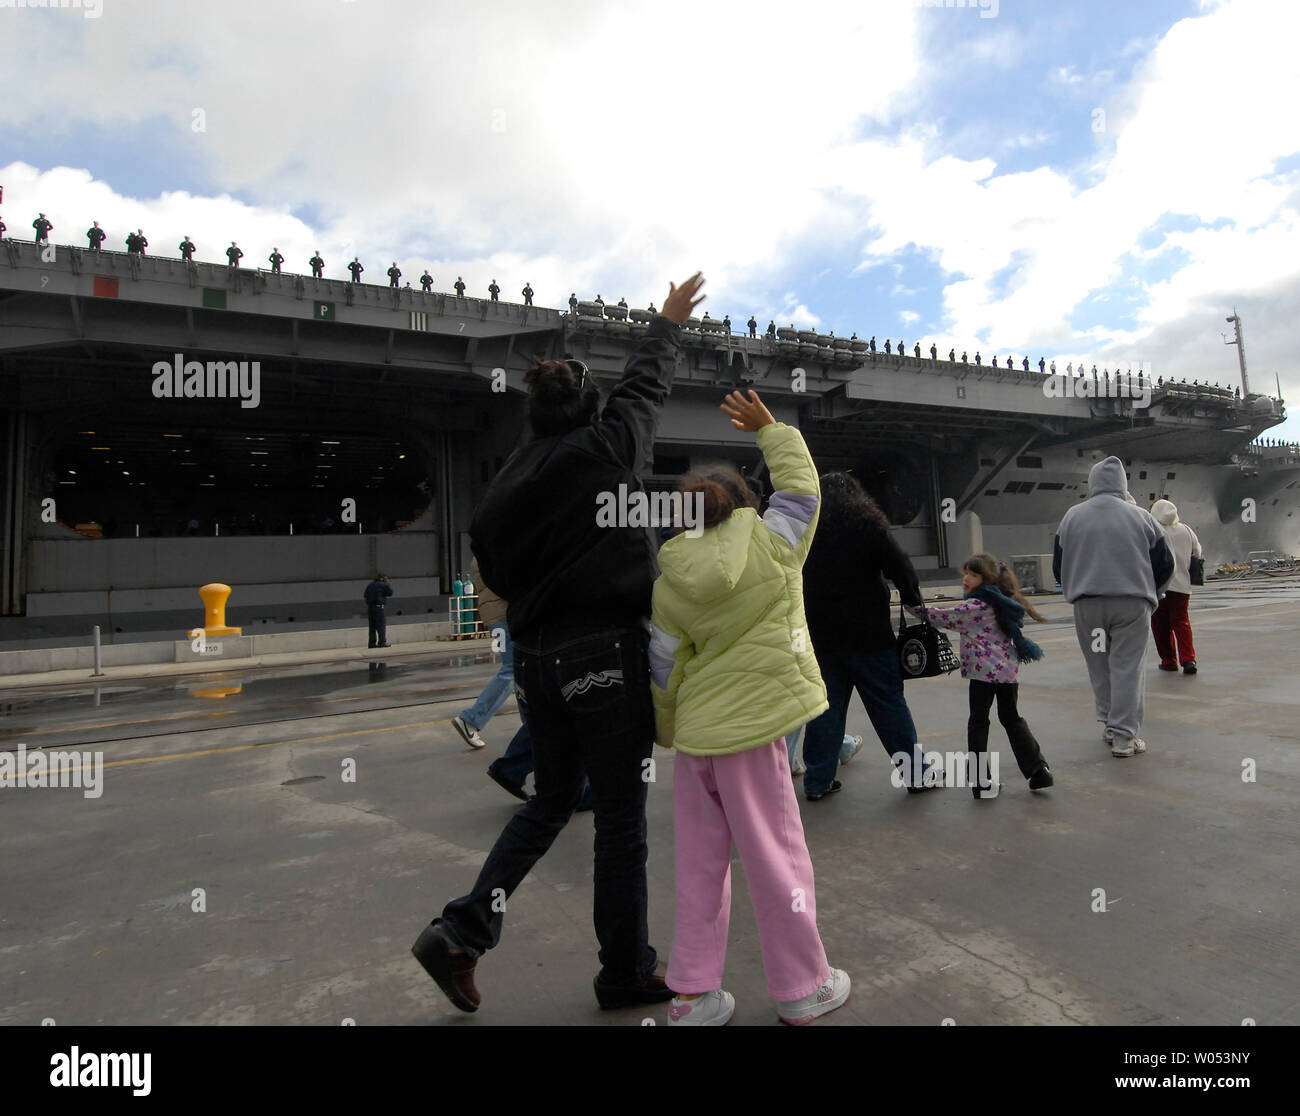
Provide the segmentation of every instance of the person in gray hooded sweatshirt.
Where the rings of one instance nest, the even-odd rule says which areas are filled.
[[[1185,674],[1196,674],[1198,669],[1188,611],[1191,589],[1190,565],[1193,555],[1199,556],[1203,553],[1200,541],[1191,527],[1180,520],[1176,504],[1166,499],[1160,499],[1151,504],[1151,514],[1164,530],[1174,555],[1174,573],[1163,598],[1151,619],[1151,626],[1160,660],[1160,670],[1178,672],[1180,663]]]
[[[1089,499],[1069,509],[1060,523],[1054,545],[1053,571],[1074,611],[1075,628],[1095,697],[1097,717],[1104,727],[1103,738],[1115,757],[1125,757],[1146,751],[1146,743],[1139,737],[1144,711],[1145,677],[1144,668],[1149,620],[1174,572],[1174,558],[1165,534],[1151,514],[1130,502],[1123,462],[1112,455],[1094,465],[1089,476]]]

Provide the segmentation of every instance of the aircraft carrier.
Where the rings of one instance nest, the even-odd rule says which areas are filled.
[[[59,636],[101,622],[111,632],[179,625],[194,614],[196,586],[215,579],[236,586],[230,622],[300,622],[353,615],[361,585],[382,566],[409,612],[433,611],[469,558],[467,529],[474,506],[523,429],[523,373],[532,354],[579,356],[606,387],[614,381],[650,315],[646,310],[581,302],[574,311],[170,259],[5,240],[0,255],[0,636]],[[1298,550],[1300,455],[1295,446],[1261,449],[1254,441],[1287,415],[1280,397],[1141,379],[1145,393],[1060,391],[1050,373],[872,351],[866,342],[792,329],[750,339],[711,319],[687,323],[680,367],[647,471],[650,487],[665,487],[699,461],[727,459],[750,471],[760,463],[751,438],[731,430],[716,407],[723,391],[752,384],[779,420],[799,425],[823,468],[851,468],[890,516],[903,546],[925,577],[944,577],[975,547],[1007,557],[1050,553],[1054,530],[1066,508],[1086,495],[1088,468],[1109,453],[1123,458],[1138,502],[1170,497],[1204,540],[1210,566],[1254,552]],[[257,399],[230,391],[184,394],[178,371],[193,361],[257,372]]]

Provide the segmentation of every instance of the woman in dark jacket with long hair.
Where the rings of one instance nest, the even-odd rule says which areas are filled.
[[[852,475],[834,471],[821,477],[823,506],[818,528],[804,571],[804,596],[809,632],[830,702],[828,710],[808,724],[804,737],[805,795],[812,802],[841,789],[836,774],[850,697],[856,688],[882,744],[892,757],[907,756],[906,770],[917,774],[911,790],[926,788],[915,726],[904,696],[886,578],[894,583],[904,604],[919,605],[922,600],[915,570],[889,531],[889,521]]]

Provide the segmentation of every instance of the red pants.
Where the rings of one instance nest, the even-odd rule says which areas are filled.
[[[1177,666],[1195,660],[1192,632],[1188,616],[1189,595],[1177,592],[1167,592],[1151,618],[1151,626],[1162,666]]]

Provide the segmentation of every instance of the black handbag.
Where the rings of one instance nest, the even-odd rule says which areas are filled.
[[[900,616],[897,649],[900,668],[904,680],[932,677],[951,672],[960,666],[959,657],[953,649],[945,633],[925,620],[909,625],[900,602]]]
[[[1192,555],[1190,559],[1189,571],[1190,583],[1197,586],[1204,586],[1205,582],[1204,575],[1204,560],[1202,556]]]

